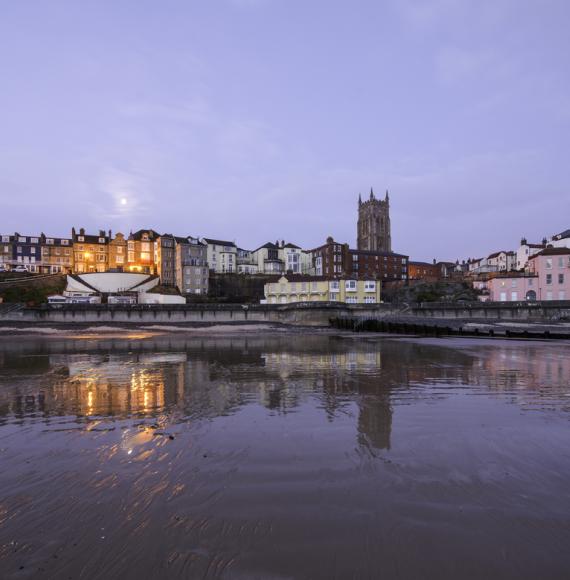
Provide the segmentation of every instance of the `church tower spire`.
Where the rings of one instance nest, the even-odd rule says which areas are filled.
[[[369,198],[364,204],[359,193],[357,236],[357,249],[377,252],[391,252],[391,230],[389,210],[389,194],[387,189],[384,199],[377,199],[371,187]]]

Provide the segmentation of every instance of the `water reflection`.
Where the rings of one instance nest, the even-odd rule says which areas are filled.
[[[238,338],[187,338],[171,336],[137,339],[24,339],[0,346],[0,565],[2,580],[26,577],[107,579],[220,578],[499,578],[503,579],[566,578],[570,563],[570,514],[568,444],[570,354],[563,344],[462,340],[390,340],[350,335],[250,335]]]
[[[363,340],[319,336],[291,339],[287,337],[191,339],[156,337],[142,341],[104,340],[86,342],[79,340],[24,341],[4,347],[0,354],[0,425],[11,421],[42,420],[47,423],[58,417],[73,416],[79,421],[97,418],[155,417],[164,413],[181,422],[191,417],[203,419],[232,414],[251,404],[261,405],[273,413],[288,414],[303,405],[312,404],[331,422],[354,407],[358,416],[355,423],[357,443],[380,449],[390,449],[394,406],[420,399],[444,397],[450,385],[484,389],[488,393],[504,393],[525,407],[552,405],[565,410],[570,361],[565,347],[533,343],[486,343],[465,341],[461,343]]]

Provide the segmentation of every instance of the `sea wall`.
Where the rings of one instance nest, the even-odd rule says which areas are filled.
[[[174,305],[54,305],[37,308],[27,308],[13,305],[0,307],[0,321],[9,322],[64,324],[102,323],[165,324],[207,324],[266,323],[313,326],[328,326],[331,319],[346,318],[425,321],[424,324],[437,324],[447,320],[459,324],[467,322],[487,322],[506,321],[536,323],[545,322],[552,323],[570,321],[570,301],[558,302],[519,303],[478,303],[456,304],[428,303],[412,307],[386,304],[368,305],[351,305],[335,303],[302,303],[283,305],[196,304]]]

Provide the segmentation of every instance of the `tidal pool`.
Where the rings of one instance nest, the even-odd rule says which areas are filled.
[[[570,579],[570,345],[534,342],[393,338],[259,333],[252,336],[187,338],[183,336],[60,339],[54,337],[22,338],[0,341],[0,577],[4,579],[214,579]]]

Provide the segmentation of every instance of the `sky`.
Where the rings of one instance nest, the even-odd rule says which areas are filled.
[[[0,233],[68,235],[72,226],[126,232],[149,227],[161,232],[232,240],[251,250],[268,241],[285,239],[308,249],[322,244],[328,235],[355,247],[358,193],[390,191],[393,250],[420,260],[478,257],[500,249],[516,249],[522,236],[534,242],[570,227],[570,2],[564,0],[67,0],[0,0]]]

